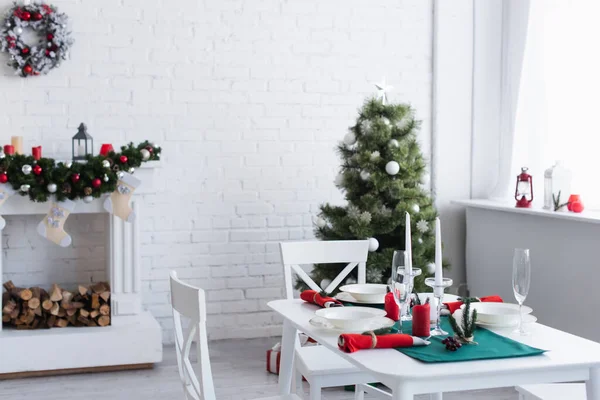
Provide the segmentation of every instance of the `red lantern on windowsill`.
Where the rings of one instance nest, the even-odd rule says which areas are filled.
[[[533,191],[532,176],[527,173],[528,169],[527,167],[522,167],[521,173],[517,177],[515,192],[516,208],[530,208],[533,200]]]

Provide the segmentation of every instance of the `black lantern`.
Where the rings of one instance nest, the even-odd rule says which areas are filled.
[[[87,155],[93,154],[93,138],[88,134],[86,125],[84,123],[80,123],[77,134],[72,138],[72,159],[76,161],[85,160]]]

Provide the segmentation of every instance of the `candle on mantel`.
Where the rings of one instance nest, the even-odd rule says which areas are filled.
[[[40,159],[42,155],[42,146],[32,147],[32,155],[35,160],[40,160]]]
[[[14,148],[14,146],[10,145],[6,144],[8,145],[4,145],[4,153],[7,155],[14,155],[15,151]]]
[[[436,218],[435,237],[435,282],[436,286],[441,286],[443,281],[442,262],[442,253],[441,230],[441,226],[439,217]]]
[[[11,143],[14,148],[15,153],[18,154],[23,154],[23,137],[21,136],[12,136],[11,139]]]
[[[407,263],[406,261],[405,266],[405,271],[410,274],[412,271],[412,249],[411,228],[411,224],[410,215],[407,211],[406,214],[405,238],[405,251]]]
[[[102,144],[100,151],[100,155],[105,156],[106,156],[112,151],[114,151],[112,144]]]

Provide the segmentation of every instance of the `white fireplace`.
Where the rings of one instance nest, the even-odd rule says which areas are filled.
[[[125,369],[149,367],[162,360],[162,340],[161,327],[150,313],[142,310],[140,246],[140,221],[143,214],[143,195],[153,192],[154,170],[161,165],[159,161],[143,163],[134,175],[143,182],[132,198],[131,205],[137,216],[134,222],[128,223],[105,212],[103,205],[104,197],[87,204],[79,200],[73,214],[106,213],[107,252],[106,259],[107,276],[111,286],[111,325],[106,327],[78,327],[54,328],[47,330],[17,330],[0,326],[0,379],[15,376],[34,375],[38,373],[51,373],[80,372],[89,369]],[[49,211],[49,203],[32,203],[28,198],[14,195],[0,207],[0,215],[40,215],[40,219]],[[0,278],[4,281],[2,263],[0,256]]]

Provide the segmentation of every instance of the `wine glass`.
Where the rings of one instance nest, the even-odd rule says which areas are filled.
[[[405,251],[394,251],[392,261],[391,282],[390,287],[395,299],[401,310],[401,315],[400,322],[405,318],[401,318],[405,315],[405,308],[409,294],[409,290],[408,280],[399,272],[405,268]],[[401,322],[400,323],[400,329],[401,327]]]
[[[515,333],[519,333],[521,335],[527,335],[523,327],[522,306],[529,292],[531,276],[531,267],[529,249],[522,249],[516,248],[514,251],[512,280],[513,290],[515,298],[519,304],[519,326]]]

